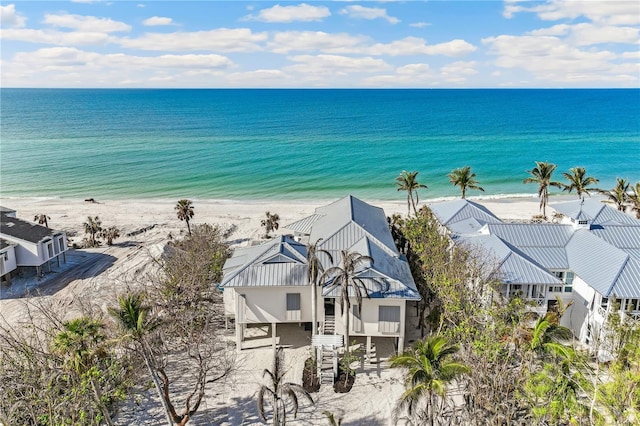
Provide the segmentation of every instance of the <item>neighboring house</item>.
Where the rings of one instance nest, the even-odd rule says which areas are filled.
[[[344,330],[338,291],[328,291],[327,282],[319,288],[313,289],[307,279],[306,243],[319,241],[318,248],[332,254],[334,264],[330,263],[328,256],[320,254],[325,269],[340,265],[340,251],[345,250],[374,258],[373,264],[365,264],[356,274],[366,286],[370,297],[363,299],[361,309],[357,309],[355,296],[351,298],[350,325],[350,336],[366,337],[368,354],[371,349],[371,337],[393,338],[400,353],[404,347],[406,301],[420,299],[407,262],[394,245],[384,211],[352,196],[348,196],[329,205],[317,208],[315,214],[285,227],[295,232],[299,241],[283,236],[260,245],[237,249],[224,265],[221,286],[224,290],[225,313],[235,318],[237,345],[240,350],[246,324],[271,324],[275,343],[275,329],[279,323],[312,323],[312,290],[317,292],[317,308],[320,334],[339,336]]]
[[[0,208],[0,237],[14,249],[16,269],[31,267],[35,268],[38,277],[46,270],[51,271],[51,262],[56,261],[60,266],[60,257],[66,262],[67,241],[65,232],[55,230],[30,222],[15,218],[15,211],[5,208]]]
[[[572,329],[577,338],[586,343],[603,336],[607,313],[613,308],[612,299],[617,298],[624,317],[640,319],[640,221],[594,199],[560,203],[550,205],[563,216],[559,224],[503,223],[479,204],[466,200],[431,205],[431,209],[436,217],[448,230],[454,242],[481,249],[495,262],[494,272],[502,283],[501,289],[504,296],[509,297],[517,294],[533,303],[539,313],[544,313],[556,303],[557,296],[565,302],[574,301],[561,323]]]
[[[17,245],[1,238],[0,239],[0,284],[6,283],[10,283],[11,279],[11,272],[17,269],[17,265],[15,251],[15,247]]]

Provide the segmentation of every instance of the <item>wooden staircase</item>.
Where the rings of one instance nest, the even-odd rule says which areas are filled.
[[[319,334],[312,337],[312,346],[316,348],[318,375],[321,384],[333,384],[338,372],[338,356],[337,349],[343,346],[343,336],[334,334]]]
[[[337,355],[336,350],[333,346],[329,346],[323,345],[318,348],[318,376],[321,384],[329,384],[333,385],[335,380],[334,364],[337,362]]]
[[[325,321],[324,319],[322,334],[329,335],[334,335],[335,333],[335,316],[333,315],[325,315]]]

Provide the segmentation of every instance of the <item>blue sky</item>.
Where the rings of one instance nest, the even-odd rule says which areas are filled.
[[[232,87],[391,88],[538,87],[638,87],[640,82],[640,1],[558,1],[526,2],[518,0],[492,1],[396,1],[365,2],[349,1],[320,2],[266,1],[108,1],[77,0],[72,2],[38,1],[1,2],[1,87],[185,87],[228,88]]]

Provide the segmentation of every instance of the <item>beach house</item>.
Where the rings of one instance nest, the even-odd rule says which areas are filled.
[[[640,320],[640,221],[595,199],[550,204],[559,215],[558,223],[504,223],[480,204],[467,200],[459,200],[431,205],[431,209],[438,220],[447,230],[453,241],[481,251],[493,261],[495,277],[501,281],[501,293],[506,297],[517,295],[530,302],[534,310],[542,314],[553,307],[558,297],[566,303],[574,302],[562,319],[562,324],[570,328],[581,342],[592,344],[606,335],[606,317],[613,311],[615,299],[623,319]]]
[[[312,331],[313,311],[312,301],[316,299],[317,325],[318,333],[340,346],[344,344],[344,325],[340,308],[340,291],[331,288],[332,277],[328,276],[318,287],[311,286],[308,278],[307,243],[317,244],[319,257],[325,268],[340,266],[341,251],[356,252],[374,260],[363,264],[354,273],[366,287],[369,297],[362,298],[362,306],[358,306],[354,292],[350,293],[351,308],[348,313],[350,325],[349,336],[365,338],[367,353],[371,351],[372,339],[393,339],[397,351],[401,352],[404,347],[406,303],[420,298],[406,260],[396,249],[383,209],[368,204],[351,195],[330,204],[316,209],[314,214],[284,227],[295,233],[290,236],[282,236],[262,244],[236,249],[224,266],[222,283],[226,314],[235,320],[237,346],[241,350],[246,327],[251,324],[271,324],[274,346],[277,324],[288,323],[308,324]],[[331,253],[333,264],[324,252]]]
[[[0,255],[2,255],[2,268],[3,281],[10,280],[10,274],[14,271],[18,271],[22,268],[33,268],[39,277],[43,272],[52,270],[52,261],[60,265],[60,259],[66,263],[67,240],[65,232],[56,230],[17,218],[15,211],[4,207],[0,207],[0,248]]]

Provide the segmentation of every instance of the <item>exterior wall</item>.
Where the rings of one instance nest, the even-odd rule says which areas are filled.
[[[15,252],[15,246],[9,246],[0,252],[0,277],[11,272],[17,268],[17,264]]]
[[[573,304],[563,318],[560,324],[571,329],[576,337],[582,342],[586,342],[588,324],[593,318],[592,303],[596,294],[595,290],[587,284],[580,278],[576,276],[573,282],[573,291],[572,296]],[[596,300],[593,309],[597,309],[600,301]]]
[[[66,236],[63,232],[38,243],[33,243],[3,234],[2,238],[16,244],[15,253],[17,266],[39,266],[68,250]],[[62,237],[62,250],[60,246],[60,237]],[[51,253],[48,246],[51,245]]]
[[[3,235],[2,237],[7,240],[16,243],[15,251],[17,266],[38,266],[45,262],[39,252],[39,245],[35,243],[27,242]]]
[[[354,316],[352,311],[348,312],[350,316],[349,320],[350,324],[349,336],[366,336],[389,337],[397,337],[404,336],[405,329],[406,301],[402,299],[363,299],[363,305],[361,310],[362,328],[362,332],[353,332]],[[400,325],[398,333],[386,333],[378,331],[379,321],[379,306],[400,306]],[[335,331],[339,334],[344,334],[344,326],[343,317],[341,313],[338,300],[336,300],[335,313],[336,327]],[[351,300],[352,305],[356,303],[355,299]]]
[[[244,313],[244,323],[272,323],[291,322],[295,323],[312,321],[311,302],[311,288],[308,286],[298,286],[294,287],[258,287],[226,288],[223,295],[225,307],[225,313],[234,314],[238,322],[238,316],[237,307],[244,303],[240,299],[239,295],[244,295],[245,310]],[[286,293],[300,293],[300,307],[301,315],[299,320],[288,320],[286,306]]]

